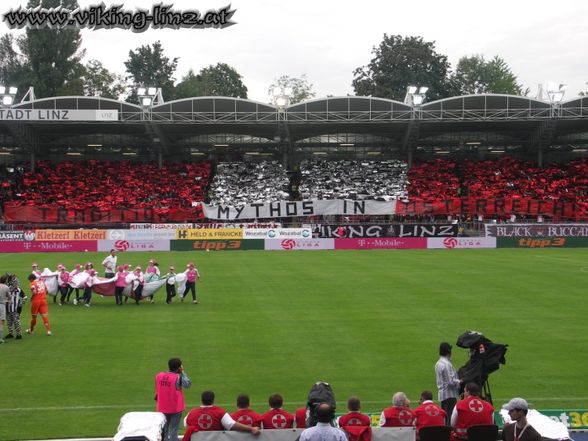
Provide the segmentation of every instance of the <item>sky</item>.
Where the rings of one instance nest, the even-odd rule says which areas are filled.
[[[236,11],[231,19],[237,24],[223,29],[150,29],[141,33],[118,29],[82,30],[83,46],[87,52],[85,60],[98,59],[110,70],[123,74],[130,50],[160,40],[168,57],[180,57],[175,77],[178,82],[191,69],[197,72],[204,67],[221,62],[229,64],[241,74],[250,99],[268,103],[268,88],[275,79],[283,75],[298,77],[305,73],[317,98],[354,94],[352,83],[354,69],[369,64],[373,47],[379,45],[384,35],[421,36],[426,41],[434,41],[437,53],[446,55],[453,67],[462,56],[483,55],[487,60],[497,55],[505,60],[522,85],[535,96],[539,84],[551,81],[569,85],[564,100],[576,97],[580,91],[588,91],[588,2],[584,0],[496,0],[483,2],[478,0],[337,0],[178,0],[162,2],[182,11],[196,9],[202,12],[230,5]],[[149,9],[160,1],[144,1],[104,0],[105,5],[123,4],[123,8],[132,11],[138,8]],[[1,0],[0,14],[27,4],[26,0]],[[77,0],[81,7],[97,5],[99,1]],[[0,23],[0,35],[10,31],[4,23]]]

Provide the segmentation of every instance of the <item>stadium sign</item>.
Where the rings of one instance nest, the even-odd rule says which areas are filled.
[[[206,218],[213,219],[235,220],[242,219],[276,218],[323,215],[391,215],[395,214],[396,201],[385,202],[368,200],[306,200],[304,201],[280,201],[264,203],[253,203],[237,207],[227,206],[216,206],[201,204]]]
[[[7,241],[3,242],[0,242],[0,252],[93,252],[97,251],[97,241]]]
[[[588,224],[485,224],[486,236],[491,237],[588,237]]]
[[[0,231],[0,241],[21,241],[25,240],[24,233],[23,231]]]
[[[375,238],[343,239],[335,239],[335,249],[340,250],[376,249],[427,249],[427,238],[416,238]]]
[[[160,230],[162,229],[167,230],[186,229],[190,229],[195,227],[195,225],[191,223],[163,223],[159,224],[155,223],[132,223],[128,226],[132,230]]]
[[[145,251],[170,251],[170,240],[99,240],[97,247],[97,251],[102,251],[107,252],[113,249],[124,252]]]
[[[496,248],[496,238],[486,237],[451,237],[447,238],[427,238],[427,248],[432,249],[452,249],[457,248],[461,249],[466,248],[470,249],[477,248]]]
[[[196,250],[203,251],[226,251],[249,250],[264,250],[264,240],[197,240],[170,240],[170,251],[192,251]]]
[[[577,248],[588,247],[588,237],[544,237],[540,238],[534,237],[523,238],[501,237],[497,238],[497,248]]]
[[[0,108],[0,120],[11,121],[100,121],[118,121],[118,110],[77,110],[55,109],[20,109],[8,108],[4,109]]]
[[[312,238],[312,230],[309,228],[277,228],[273,229],[243,229],[243,239],[260,239],[285,238]]]
[[[106,239],[107,230],[78,230],[35,230],[35,241],[66,241],[89,240],[102,240]]]
[[[293,251],[300,250],[331,250],[335,249],[334,244],[334,239],[298,239],[289,238],[285,239],[265,239],[265,244],[264,249],[267,250]]]
[[[394,224],[392,225],[343,225],[343,237],[348,238],[381,237],[455,237],[458,233],[458,225],[454,224]],[[321,225],[319,235],[324,238],[340,238],[338,230],[342,225]]]
[[[184,229],[175,231],[175,239],[192,240],[198,239],[207,240],[213,239],[222,240],[239,240],[243,239],[243,230],[235,228],[230,229],[226,228],[224,229]]]
[[[172,229],[163,229],[159,230],[149,229],[126,230],[118,229],[116,230],[108,230],[107,239],[112,241],[119,240],[168,240],[176,238],[176,230]]]

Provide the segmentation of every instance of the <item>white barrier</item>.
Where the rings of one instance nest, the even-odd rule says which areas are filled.
[[[254,439],[258,441],[296,441],[304,429],[293,429],[271,430],[263,429],[259,436],[255,438],[248,434],[231,431],[196,432],[191,435],[190,441],[241,441]],[[415,441],[415,427],[383,428],[372,428],[372,441]]]

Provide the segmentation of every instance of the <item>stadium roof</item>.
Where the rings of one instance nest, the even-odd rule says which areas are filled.
[[[0,109],[0,152],[27,155],[33,153],[39,158],[50,155],[87,154],[90,147],[93,152],[114,153],[128,151],[132,154],[158,153],[176,155],[195,154],[209,155],[220,150],[271,155],[283,152],[309,154],[323,151],[329,153],[362,149],[364,153],[404,155],[408,152],[429,151],[445,148],[519,148],[531,153],[563,145],[588,145],[588,96],[556,104],[518,96],[486,94],[453,97],[413,107],[401,102],[381,98],[348,96],[317,99],[282,108],[269,104],[244,99],[227,97],[198,97],[166,102],[149,108],[99,97],[58,97],[39,99]]]

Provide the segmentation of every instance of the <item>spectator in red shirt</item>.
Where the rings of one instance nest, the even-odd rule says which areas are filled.
[[[339,427],[352,426],[371,426],[371,420],[369,416],[360,412],[361,406],[359,398],[355,396],[351,396],[348,400],[347,406],[349,411],[347,414],[341,416],[338,421]]]
[[[293,428],[294,416],[290,413],[282,409],[283,399],[280,394],[274,394],[270,396],[268,401],[270,406],[270,410],[262,415],[261,420],[262,428],[267,429],[288,429]]]
[[[445,426],[446,414],[445,410],[433,402],[433,396],[432,392],[427,390],[422,392],[420,397],[421,405],[414,410],[416,427],[417,431],[417,438],[420,428],[428,426]]]
[[[238,410],[229,415],[235,420],[240,423],[251,426],[260,427],[261,423],[261,416],[250,408],[250,400],[248,395],[244,394],[240,394],[237,398],[236,402]]]
[[[393,406],[387,408],[382,411],[379,424],[382,427],[405,427],[414,425],[415,415],[409,407],[410,403],[404,392],[396,392],[393,396],[392,402]]]
[[[306,428],[307,409],[305,405],[304,407],[298,408],[295,413],[295,420],[296,428]]]
[[[186,417],[186,424],[187,428],[182,441],[190,441],[192,433],[200,431],[216,431],[223,430],[247,432],[253,435],[259,435],[260,429],[256,427],[245,425],[235,421],[224,409],[214,405],[214,401],[215,395],[213,391],[204,391],[201,395],[201,401],[202,405],[198,408],[192,409]]]

